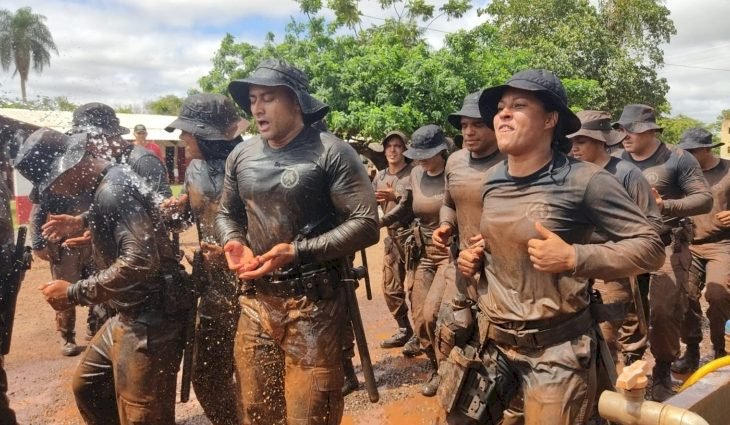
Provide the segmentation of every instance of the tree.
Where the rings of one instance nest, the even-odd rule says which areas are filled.
[[[182,104],[184,99],[171,94],[163,96],[146,104],[144,108],[154,114],[165,115],[178,115],[182,107]]]
[[[707,129],[711,131],[711,127],[703,122],[685,115],[681,114],[673,117],[660,117],[657,122],[663,129],[661,136],[662,141],[672,144],[676,144],[679,143],[682,133],[686,130],[690,128],[698,127]]]
[[[31,7],[24,7],[17,10],[14,14],[7,10],[0,10],[0,65],[4,71],[8,71],[12,64],[15,68],[13,76],[17,73],[20,77],[22,100],[27,101],[26,84],[32,63],[33,69],[40,73],[46,66],[50,66],[51,51],[59,54],[51,34],[45,23],[46,17],[42,15],[33,13]]]

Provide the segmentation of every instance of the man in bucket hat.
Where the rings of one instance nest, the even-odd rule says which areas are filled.
[[[614,126],[626,135],[623,145],[625,150],[619,155],[621,159],[631,162],[639,168],[652,186],[656,202],[659,206],[664,224],[660,235],[665,246],[666,260],[661,268],[651,274],[649,288],[650,320],[649,345],[656,362],[652,372],[651,398],[656,401],[663,401],[673,395],[670,367],[680,350],[680,332],[681,322],[687,308],[688,298],[687,289],[691,256],[689,249],[692,227],[691,216],[707,213],[711,210],[713,202],[712,195],[696,159],[691,154],[659,141],[658,136],[663,130],[656,122],[656,114],[652,107],[641,104],[626,105],[621,116]]]
[[[595,166],[569,158],[564,154],[570,149],[565,136],[580,130],[580,121],[569,108],[565,90],[560,80],[551,72],[543,70],[527,70],[516,73],[503,85],[485,89],[479,102],[482,118],[495,130],[498,146],[508,160],[491,167],[486,176],[480,227],[488,260],[483,263],[489,291],[480,294],[478,304],[481,313],[479,327],[485,334],[482,360],[488,369],[500,364],[505,384],[497,388],[504,407],[518,390],[523,395],[525,424],[584,424],[590,420],[597,398],[597,328],[590,312],[590,279],[602,275],[629,275],[657,267],[663,260],[663,249],[655,231],[615,177]],[[460,255],[457,267],[467,275],[476,273],[482,265]],[[587,244],[594,229],[602,229],[612,242],[604,244]],[[514,420],[513,412],[506,412],[505,420]]]
[[[388,308],[398,324],[398,331],[391,337],[381,342],[381,348],[392,348],[403,347],[413,335],[413,331],[408,315],[408,309],[404,284],[405,280],[405,254],[403,245],[409,234],[408,226],[412,219],[410,215],[387,225],[381,221],[380,225],[386,227],[388,235],[384,240],[383,279],[383,294]],[[413,167],[403,154],[406,150],[408,138],[405,134],[399,131],[390,131],[381,141],[388,166],[377,172],[372,183],[376,198],[385,216],[397,205],[399,199],[398,188],[403,186],[409,178]]]
[[[72,384],[77,405],[85,422],[91,424],[144,424],[169,425],[174,423],[174,405],[176,374],[182,354],[182,316],[186,307],[179,277],[179,266],[174,256],[155,202],[138,176],[88,153],[85,137],[79,140],[45,128],[32,133],[25,141],[15,161],[16,169],[43,193],[57,193],[76,198],[85,192],[91,193],[93,198],[88,217],[92,241],[99,271],[88,277],[74,282],[59,279],[47,283],[39,288],[53,309],[61,310],[73,305],[87,305],[105,303],[117,311],[117,315],[108,320],[90,342],[77,367]]]
[[[178,211],[186,221],[195,223],[201,248],[205,254],[205,270],[210,277],[208,285],[200,296],[196,333],[196,342],[192,380],[196,395],[206,415],[214,425],[234,425],[238,423],[236,406],[239,400],[234,380],[233,345],[240,308],[237,301],[237,278],[228,271],[222,249],[218,244],[215,232],[215,219],[224,182],[226,160],[231,151],[242,141],[241,133],[247,128],[248,122],[241,118],[234,103],[222,94],[193,94],[184,100],[180,114],[166,129],[169,133],[177,129],[181,130],[180,138],[185,144],[187,157],[191,160],[186,170],[184,193],[179,199],[163,202],[163,206]]]
[[[282,60],[270,59],[263,61],[248,77],[229,83],[229,91],[234,99],[255,122],[259,135],[235,148],[227,161],[225,183],[215,227],[230,267],[242,280],[241,312],[234,350],[237,374],[244,405],[243,423],[260,424],[282,423],[284,411],[287,423],[339,424],[343,412],[343,375],[342,356],[345,328],[348,321],[343,288],[338,282],[344,274],[345,257],[378,241],[377,206],[368,176],[356,152],[346,143],[329,133],[316,130],[310,126],[325,116],[330,107],[308,94],[308,78],[303,72]],[[286,392],[285,406],[277,397]]]
[[[636,166],[609,154],[608,149],[621,143],[626,135],[612,128],[610,113],[602,111],[587,110],[576,113],[581,122],[581,129],[567,137],[572,141],[571,154],[574,158],[593,163],[615,176],[644,213],[657,232],[661,230],[661,216],[653,196],[650,185],[641,172]],[[605,305],[621,306],[617,320],[607,320],[600,323],[601,330],[616,362],[619,347],[623,356],[623,364],[627,365],[642,358],[647,345],[648,331],[643,309],[638,312],[636,306],[642,300],[634,300],[634,292],[631,285],[637,285],[626,277],[614,280],[595,279],[594,288],[599,291]],[[598,230],[591,236],[591,242],[604,243],[610,239]]]
[[[690,373],[699,367],[699,344],[702,339],[702,312],[699,300],[704,287],[706,299],[709,305],[707,312],[710,326],[710,338],[713,345],[715,359],[726,355],[724,340],[724,325],[730,317],[730,161],[719,157],[711,151],[724,143],[713,143],[712,134],[703,128],[692,128],[685,131],[680,138],[679,148],[689,152],[696,158],[710,187],[714,200],[712,210],[705,214],[693,216],[694,226],[694,235],[690,248],[692,256],[689,278],[689,304],[681,326],[681,337],[686,346],[685,354],[671,366],[673,371],[684,374]]]

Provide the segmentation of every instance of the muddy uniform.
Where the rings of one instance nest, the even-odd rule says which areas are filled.
[[[32,248],[36,250],[47,249],[52,278],[74,282],[88,276],[92,268],[91,247],[87,246],[76,248],[68,248],[62,246],[63,241],[55,242],[46,240],[41,234],[41,228],[46,222],[50,214],[64,214],[77,215],[86,212],[91,202],[90,197],[74,199],[57,195],[37,196],[35,189],[30,196],[35,204],[31,212],[32,236]],[[75,336],[76,308],[72,307],[64,311],[55,311],[56,329],[65,341],[73,341]],[[76,237],[81,236],[83,232],[69,236]]]
[[[0,282],[4,282],[6,273],[9,273],[12,269],[12,259],[15,249],[15,245],[13,224],[10,207],[10,201],[11,193],[5,183],[4,179],[0,179]],[[9,400],[7,396],[8,386],[7,377],[4,366],[4,356],[0,354],[0,424],[7,425],[16,425],[16,419],[15,414],[9,405]],[[4,330],[6,325],[1,319],[0,322],[0,330]]]
[[[151,151],[136,145],[131,144],[123,149],[121,153],[115,158],[118,164],[126,164],[136,173],[144,179],[150,189],[164,198],[168,198],[172,196],[172,192],[169,183],[167,171],[164,165],[156,155]]]
[[[689,153],[661,143],[654,154],[642,161],[635,161],[628,152],[622,152],[620,157],[639,167],[649,182],[658,192],[663,200],[662,217],[664,224],[660,235],[665,246],[666,260],[660,269],[652,273],[649,292],[650,308],[650,323],[649,343],[653,355],[659,362],[673,362],[679,354],[680,325],[687,307],[688,282],[691,259],[689,248],[690,235],[688,230],[692,223],[681,224],[681,218],[709,212],[712,206],[712,196],[696,159]]]
[[[240,309],[237,299],[237,279],[228,269],[214,268],[209,271],[209,285],[201,295],[199,304],[193,380],[195,392],[207,416],[215,424],[236,424],[236,387],[233,377],[233,345]],[[191,213],[199,232],[199,238],[201,242],[216,244],[215,219],[224,182],[225,160],[217,160],[209,161],[193,159],[187,168],[185,178],[185,190],[188,196]]]
[[[490,289],[479,297],[480,335],[492,339],[521,381],[521,391],[524,398],[524,418],[526,424],[582,424],[592,415],[596,394],[596,351],[595,328],[589,312],[589,278],[613,279],[657,267],[663,259],[663,249],[660,241],[640,210],[613,176],[593,165],[571,159],[555,152],[552,162],[529,176],[517,178],[509,175],[506,161],[487,171],[480,228],[486,244],[487,254],[485,270]],[[551,274],[537,271],[530,260],[527,250],[528,240],[540,237],[535,228],[536,221],[541,223],[574,247],[576,265],[574,273]],[[600,228],[612,242],[605,244],[589,244],[593,228]],[[491,358],[485,353],[484,362],[491,363]]]
[[[394,317],[407,317],[408,310],[404,285],[405,280],[404,235],[410,219],[405,222],[398,221],[386,226],[388,235],[383,242],[384,248],[383,271],[383,294],[389,310]],[[387,168],[378,171],[372,182],[373,190],[391,189],[395,190],[409,178],[412,168],[412,164],[407,164],[395,174],[391,174]],[[397,206],[397,200],[388,202],[381,206],[383,214],[387,214]]]
[[[682,325],[682,339],[687,344],[698,344],[702,339],[701,321],[702,313],[699,301],[703,285],[706,289],[705,296],[709,305],[707,313],[710,324],[710,338],[716,350],[724,348],[724,324],[730,317],[730,228],[722,225],[715,217],[718,212],[730,210],[730,161],[722,158],[718,165],[703,172],[709,184],[714,200],[713,208],[709,213],[693,217],[695,227],[694,238],[690,247],[692,258],[689,281],[689,292],[690,296],[689,307]]]
[[[370,182],[355,150],[332,135],[306,127],[291,142],[279,149],[272,149],[264,139],[257,137],[237,146],[228,158],[224,188],[215,227],[222,245],[234,240],[250,247],[255,255],[261,255],[282,241],[294,243],[298,258],[286,269],[244,285],[244,295],[240,297],[241,311],[234,351],[237,377],[244,403],[243,424],[266,424],[281,423],[284,410],[288,425],[309,424],[339,424],[343,410],[343,376],[342,363],[343,331],[348,320],[343,291],[338,287],[343,257],[376,242],[378,238],[377,207]],[[276,395],[285,392],[285,408]]]
[[[174,424],[174,404],[176,376],[182,355],[182,340],[183,307],[172,301],[183,303],[184,298],[180,292],[179,268],[151,193],[140,189],[144,185],[139,177],[116,166],[110,166],[100,178],[89,213],[89,222],[94,256],[99,272],[70,286],[67,293],[70,302],[83,305],[105,303],[117,311],[117,315],[108,320],[91,341],[80,362],[73,379],[73,388],[77,404],[83,418],[88,424]]]
[[[646,348],[648,335],[642,334],[639,327],[639,322],[631,288],[630,278],[621,278],[614,280],[606,281],[599,279],[595,279],[594,288],[599,292],[604,303],[609,304],[619,303],[624,305],[625,319],[620,322],[605,321],[600,323],[601,331],[616,362],[618,350],[640,359]],[[611,157],[603,169],[615,176],[644,214],[657,233],[661,231],[662,225],[661,214],[651,191],[651,186],[637,167],[616,157]],[[594,243],[606,243],[610,239],[598,228],[590,240]]]
[[[469,248],[469,240],[480,233],[479,227],[481,218],[482,206],[481,192],[483,188],[486,171],[496,164],[505,160],[505,156],[498,151],[488,156],[480,158],[473,158],[468,150],[461,149],[450,156],[446,164],[445,173],[445,186],[444,201],[440,211],[440,224],[448,223],[458,234],[459,251]],[[443,302],[449,302],[457,292],[465,295],[476,302],[477,296],[476,280],[474,276],[464,276],[454,269],[454,273],[447,273],[446,289],[443,298]]]

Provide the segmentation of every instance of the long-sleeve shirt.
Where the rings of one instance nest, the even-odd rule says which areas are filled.
[[[410,177],[410,174],[413,167],[411,163],[407,163],[404,167],[395,174],[391,174],[387,168],[378,171],[372,182],[373,190],[375,191],[388,189],[392,189],[396,195],[396,199],[382,203],[381,208],[384,215],[390,213],[398,204],[400,198],[399,194],[403,192],[401,189],[407,182]],[[402,221],[395,221],[386,226],[392,230],[397,230],[410,222],[412,218],[406,218]]]
[[[531,175],[523,177],[511,177],[506,161],[496,165],[487,172],[483,198],[483,209],[480,226],[488,254],[485,269],[489,288],[479,296],[479,307],[494,323],[527,322],[564,317],[581,311],[589,305],[589,278],[616,279],[659,268],[665,259],[664,247],[659,237],[640,210],[614,176],[592,164],[578,161],[554,151],[552,162]],[[540,238],[535,226],[537,221],[573,246],[575,253],[575,271],[555,274],[537,271],[530,260],[527,247],[529,239]],[[603,244],[590,244],[590,238],[595,228],[600,228],[611,242]]]
[[[663,206],[661,211],[664,224],[663,234],[669,232],[672,227],[676,227],[679,218],[692,216],[709,212],[711,210],[713,201],[711,192],[697,161],[691,154],[675,147],[670,147],[661,142],[656,151],[648,158],[641,161],[634,160],[629,152],[623,151],[620,157],[624,160],[631,162],[640,169],[652,187],[656,189],[663,200]]]
[[[305,127],[292,141],[282,148],[274,149],[260,136],[238,145],[228,157],[223,192],[216,221],[216,228],[221,244],[234,240],[250,247],[256,255],[263,254],[279,243],[294,243],[300,264],[317,263],[343,257],[377,242],[379,235],[375,195],[365,169],[353,148],[332,134]]]
[[[717,213],[730,210],[730,160],[721,159],[719,163],[714,167],[708,170],[702,171],[710,187],[714,201],[712,209],[709,213],[696,216],[693,217],[695,228],[693,244],[698,244],[723,241],[730,243],[730,227],[722,225],[716,217]]]
[[[172,196],[172,192],[169,183],[167,171],[164,165],[161,161],[152,151],[133,144],[129,144],[116,159],[117,163],[128,166],[144,180],[152,191],[158,194],[163,198],[168,198]]]

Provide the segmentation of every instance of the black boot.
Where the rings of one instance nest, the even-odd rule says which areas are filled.
[[[671,366],[671,362],[661,362],[657,361],[652,372],[652,384],[650,394],[651,400],[659,402],[663,402],[674,395],[676,395],[672,387],[672,382],[670,370]]]
[[[413,330],[408,319],[407,315],[404,314],[397,317],[396,318],[399,328],[397,332],[391,337],[381,342],[381,348],[392,348],[403,347],[413,335]]]
[[[347,357],[348,358],[343,358],[342,365],[343,363],[344,377],[344,383],[342,389],[343,397],[351,393],[359,388],[359,383],[358,378],[355,372],[353,363],[351,358]]]
[[[62,334],[63,342],[62,355],[71,357],[80,354],[81,350],[75,343],[75,332],[71,332],[66,334]]]
[[[407,342],[404,346],[402,352],[405,357],[413,357],[421,355],[423,353],[420,344],[420,342],[417,336],[413,335]]]
[[[436,360],[434,358],[430,358],[432,369],[429,374],[428,378],[424,385],[422,386],[421,391],[422,395],[428,397],[432,397],[436,395],[440,382],[440,377],[438,374],[438,368]]]
[[[682,357],[673,362],[671,366],[671,371],[678,374],[688,374],[693,372],[699,368],[700,353],[699,344],[687,344],[686,349]]]

